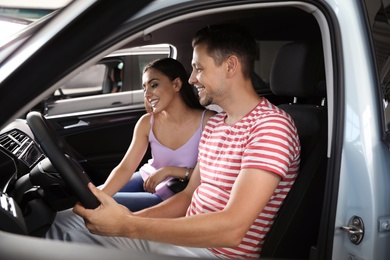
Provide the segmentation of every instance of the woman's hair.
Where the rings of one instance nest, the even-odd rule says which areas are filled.
[[[156,70],[168,77],[172,81],[176,79],[176,78],[180,78],[182,85],[179,92],[183,100],[188,107],[198,109],[204,109],[204,107],[199,103],[199,99],[193,87],[189,84],[188,79],[188,75],[183,65],[178,61],[174,59],[170,58],[162,58],[150,62],[144,67],[143,72],[144,73],[151,68]],[[150,108],[145,99],[145,106],[147,111],[151,112]]]

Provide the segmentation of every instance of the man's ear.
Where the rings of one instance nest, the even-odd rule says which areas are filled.
[[[237,57],[238,56],[232,55],[226,59],[227,73],[231,75],[232,75],[236,72],[238,67],[239,67],[239,61]]]

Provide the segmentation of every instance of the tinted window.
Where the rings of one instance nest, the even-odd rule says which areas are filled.
[[[388,1],[378,0],[366,0],[366,8],[368,12],[368,16],[371,28],[373,39],[377,65],[378,69],[379,78],[381,85],[385,114],[386,130],[389,131],[390,129],[390,60],[390,4]]]
[[[102,64],[96,64],[80,72],[80,73],[63,85],[55,92],[55,96],[59,96],[64,95],[68,97],[70,96],[87,95],[97,94],[102,93],[105,78],[108,73],[108,69],[106,65]]]
[[[146,46],[122,50],[112,54],[103,59],[96,64],[82,71],[60,87],[54,94],[54,100],[96,95],[101,94],[114,93],[126,91],[142,89],[141,79],[142,71],[145,65],[152,60],[169,56],[169,46],[167,45],[160,47]]]
[[[46,115],[56,115],[70,113],[75,113],[100,109],[107,109],[144,103],[144,94],[142,88],[142,72],[145,65],[151,61],[156,59],[170,56],[171,48],[175,54],[174,46],[165,45],[154,45],[121,49],[107,56],[95,64],[81,71],[71,79],[65,83],[44,101],[44,105],[43,110]],[[111,93],[119,93],[117,96]]]

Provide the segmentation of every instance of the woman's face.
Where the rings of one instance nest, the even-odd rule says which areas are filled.
[[[166,109],[177,94],[180,89],[180,86],[178,86],[178,79],[171,81],[167,76],[155,69],[150,68],[142,75],[142,84],[146,101],[154,113],[158,113]]]

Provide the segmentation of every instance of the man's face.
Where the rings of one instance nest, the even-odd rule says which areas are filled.
[[[222,70],[224,66],[216,66],[213,58],[208,55],[206,47],[203,45],[196,45],[193,51],[192,68],[192,72],[189,79],[189,83],[195,86],[198,92],[200,102],[203,106],[207,106],[211,104],[218,104],[220,98],[223,90],[222,86],[224,81],[223,76],[224,74]]]

